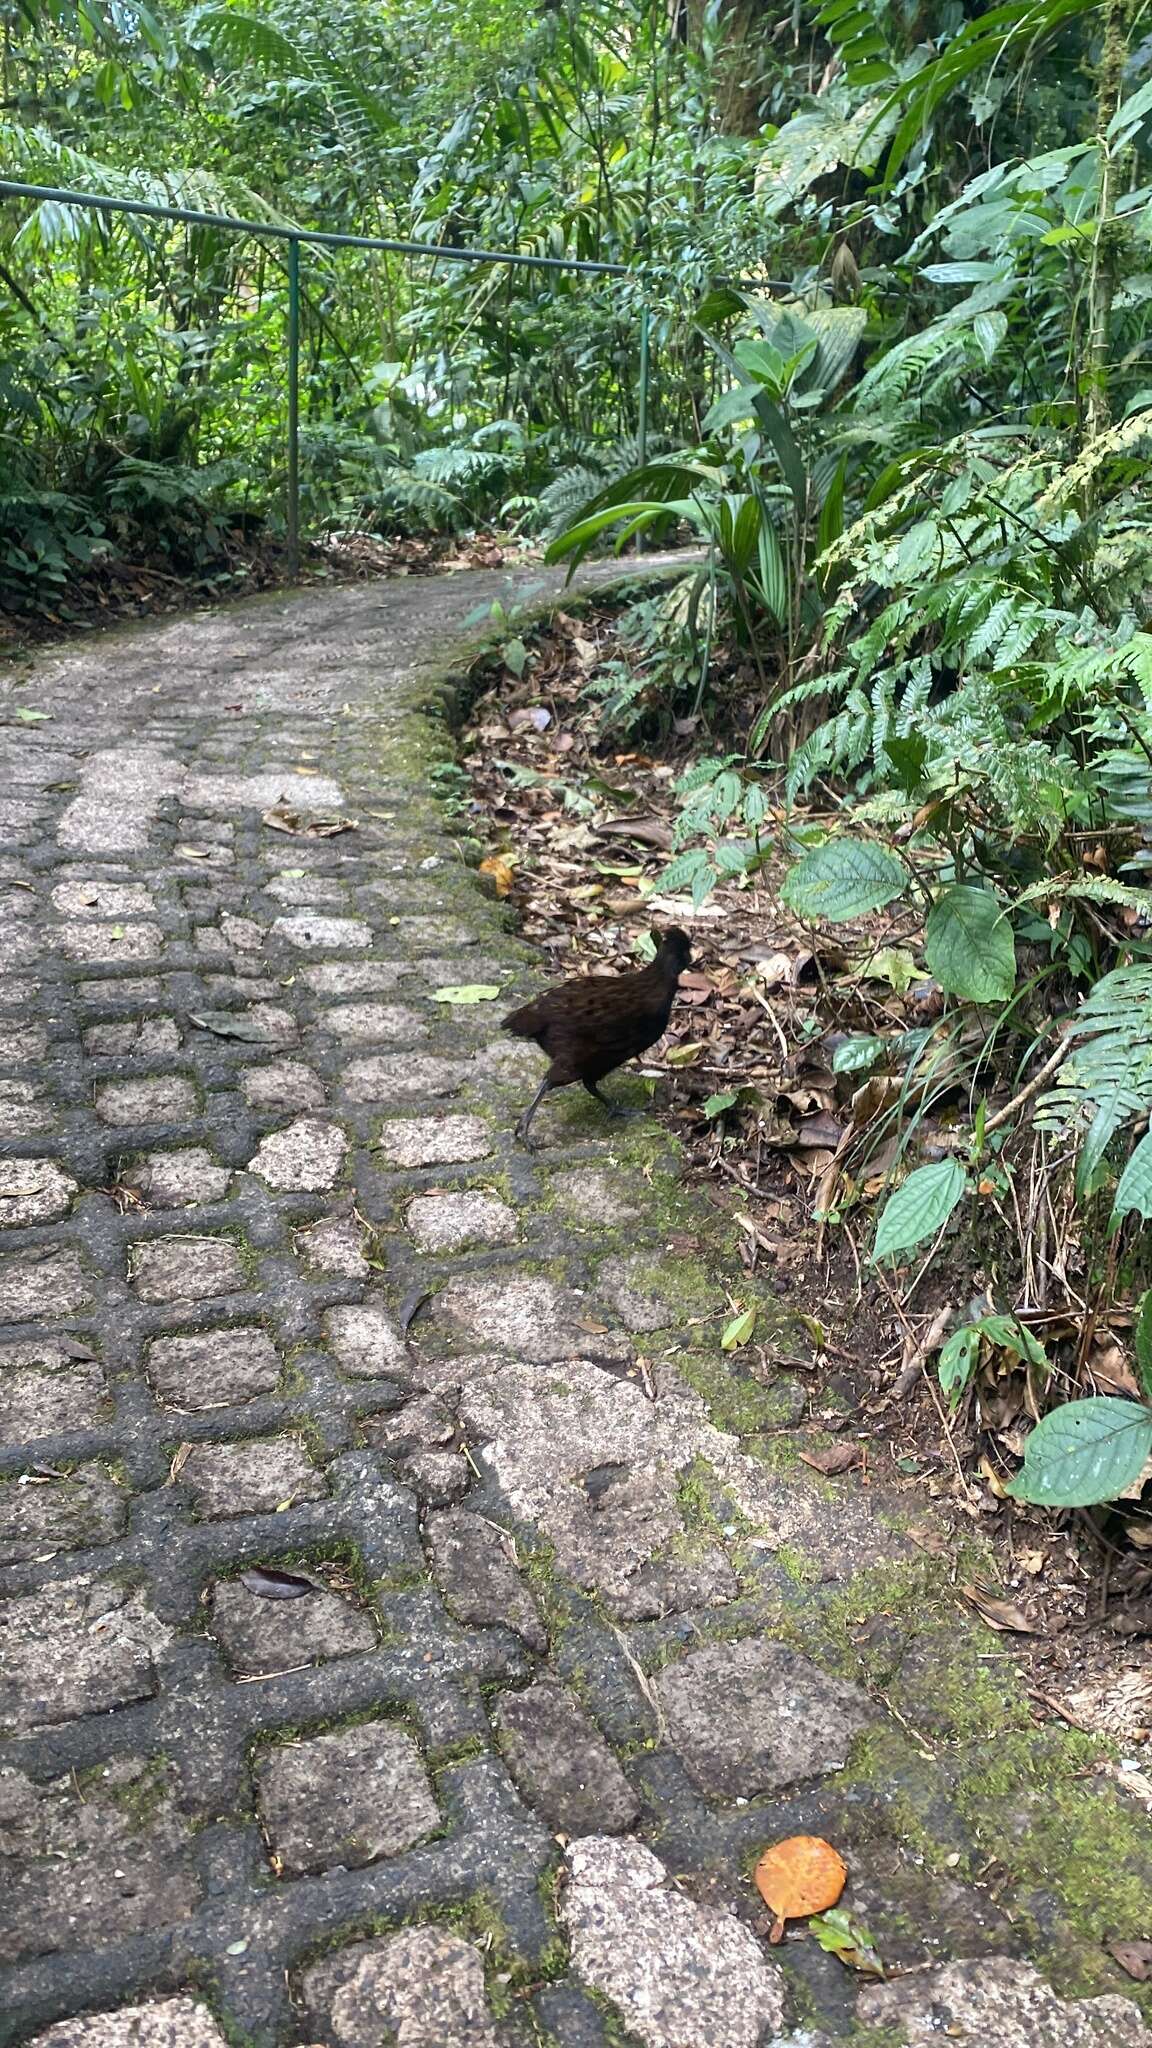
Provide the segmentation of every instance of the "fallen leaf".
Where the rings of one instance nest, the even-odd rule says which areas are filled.
[[[497,897],[502,900],[509,895],[513,882],[513,871],[507,860],[500,856],[490,856],[480,862],[478,872],[490,878],[494,886]]]
[[[514,731],[526,727],[530,727],[542,733],[551,722],[551,712],[542,706],[516,708],[509,713],[507,722],[510,729]]]
[[[1152,1976],[1152,1941],[1146,1940],[1118,1941],[1106,1944],[1107,1951],[1131,1979],[1140,1982],[1148,1981]]]
[[[275,1031],[259,1014],[221,1012],[189,1013],[189,1023],[219,1037],[261,1044],[274,1043]]]
[[[686,1067],[694,1064],[707,1049],[703,1042],[694,1041],[689,1043],[671,1047],[665,1057],[667,1065],[674,1068]]]
[[[495,999],[500,993],[501,984],[472,984],[468,985],[451,985],[432,991],[431,1000],[452,1005],[472,1005]]]
[[[432,1297],[431,1291],[417,1287],[408,1292],[400,1306],[398,1320],[401,1333],[406,1336],[411,1325],[421,1309]]]
[[[862,1454],[858,1443],[849,1441],[840,1443],[821,1450],[799,1453],[800,1460],[826,1476],[832,1476],[847,1471],[861,1462]]]
[[[632,839],[661,851],[672,851],[672,834],[670,826],[663,820],[654,816],[642,816],[635,818],[621,818],[609,820],[596,828],[598,836],[613,836]]]
[[[248,1591],[262,1598],[279,1600],[296,1599],[304,1597],[317,1590],[313,1582],[295,1574],[274,1568],[255,1567],[240,1574],[240,1582]]]
[[[809,1920],[809,1931],[824,1951],[835,1955],[843,1965],[862,1973],[883,1977],[885,1970],[869,1931],[842,1908]]]
[[[756,1308],[754,1304],[726,1325],[721,1337],[721,1349],[727,1352],[737,1349],[748,1343],[754,1332],[756,1320]]]
[[[15,711],[15,719],[20,722],[28,724],[51,721],[53,715],[45,711],[22,706],[18,706]]]
[[[1014,1602],[992,1595],[982,1588],[972,1585],[961,1586],[962,1594],[988,1624],[997,1631],[1043,1635],[1043,1630],[1031,1623],[1020,1607]]]
[[[354,829],[357,821],[350,818],[308,812],[283,803],[262,812],[262,822],[272,829],[297,836],[320,837],[333,836]]]
[[[847,1879],[847,1868],[837,1851],[822,1838],[800,1834],[777,1843],[762,1855],[754,1870],[754,1882],[775,1917],[769,1940],[774,1945],[783,1940],[786,1920],[819,1914],[836,1905]]]

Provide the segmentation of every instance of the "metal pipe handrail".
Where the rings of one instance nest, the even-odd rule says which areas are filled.
[[[532,255],[514,251],[474,250],[449,245],[307,229],[283,222],[250,220],[206,210],[41,185],[28,181],[0,179],[0,198],[13,197],[219,229],[287,242],[287,354],[286,485],[285,528],[289,570],[294,576],[299,566],[299,438],[300,244],[337,248],[357,248],[387,254],[412,255],[455,262],[501,264],[509,267],[570,271],[620,277],[641,275],[629,266],[576,258]],[[646,461],[649,367],[649,310],[645,303],[640,313],[639,459]]]
[[[55,188],[16,180],[0,179],[0,197],[23,197],[111,212],[118,212],[223,229],[319,246],[360,248],[385,253],[419,255],[460,262],[501,263],[509,266],[565,270],[617,276],[640,275],[632,266],[568,257],[544,256],[512,251],[476,250],[450,245],[308,229],[284,222],[251,220],[201,209],[173,206],[155,202]]]

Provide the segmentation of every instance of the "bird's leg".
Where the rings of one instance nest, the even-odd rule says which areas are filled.
[[[545,1077],[531,1102],[516,1123],[514,1133],[516,1139],[528,1149],[533,1149],[529,1136],[529,1129],[536,1111],[545,1094],[551,1090],[552,1084],[548,1077]]]
[[[607,1098],[601,1091],[597,1083],[585,1080],[583,1084],[586,1090],[605,1110],[609,1116],[615,1120],[619,1120],[629,1116],[634,1113],[628,1108]]]

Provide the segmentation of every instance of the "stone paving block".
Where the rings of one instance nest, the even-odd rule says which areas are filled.
[[[464,1456],[456,1451],[434,1450],[420,1450],[407,1455],[403,1465],[404,1478],[414,1487],[423,1504],[434,1507],[452,1505],[465,1498],[474,1476]]]
[[[263,893],[285,904],[301,906],[316,905],[341,906],[347,901],[346,886],[333,879],[311,874],[297,875],[281,873],[265,883]]]
[[[91,1057],[115,1058],[164,1056],[179,1051],[181,1043],[180,1029],[174,1018],[166,1017],[152,1017],[140,1019],[126,1019],[90,1026],[83,1034],[84,1051]]]
[[[116,1583],[80,1578],[47,1583],[36,1593],[0,1602],[0,1732],[48,1727],[152,1697],[158,1690],[157,1664],[170,1639],[170,1632],[150,1610],[142,1595]]]
[[[248,1590],[238,1579],[217,1584],[213,1594],[211,1628],[235,1675],[249,1675],[294,1670],[302,1665],[374,1649],[379,1639],[371,1618],[346,1599],[321,1586],[308,1595],[286,1601],[268,1600]]]
[[[301,1118],[290,1125],[263,1138],[251,1162],[250,1169],[278,1190],[320,1191],[331,1188],[339,1177],[348,1148],[348,1140],[339,1126],[311,1118]]]
[[[98,1083],[95,1098],[97,1114],[104,1123],[117,1127],[190,1122],[198,1113],[198,1095],[192,1081],[173,1075]]]
[[[108,1390],[102,1369],[94,1358],[84,1355],[84,1346],[47,1335],[0,1346],[0,1447],[7,1448],[73,1430],[83,1430],[95,1426],[108,1408]]]
[[[227,2048],[226,2040],[206,2006],[190,1995],[181,1995],[61,2021],[35,2036],[28,2048]]]
[[[40,1025],[18,1026],[6,1018],[0,1030],[0,1063],[7,1068],[41,1061],[47,1057],[49,1043],[47,1033]]]
[[[368,1302],[358,1306],[337,1307],[326,1313],[323,1324],[326,1342],[345,1372],[354,1378],[395,1377],[403,1384],[411,1380],[414,1368],[408,1348],[389,1314],[376,1304]]]
[[[365,1254],[370,1235],[353,1216],[333,1215],[321,1219],[318,1223],[298,1232],[294,1240],[295,1250],[306,1262],[320,1270],[353,1279],[370,1280],[372,1269]]]
[[[700,1648],[660,1672],[652,1681],[672,1742],[703,1791],[718,1799],[750,1798],[841,1769],[854,1738],[876,1718],[876,1711],[860,1688],[823,1671],[786,1645],[758,1638]]]
[[[0,1080],[0,1136],[25,1137],[55,1128],[56,1118],[45,1090],[36,1083],[23,1080]]]
[[[394,1102],[427,1096],[434,1098],[448,1096],[458,1091],[468,1072],[467,1062],[428,1055],[400,1053],[365,1057],[347,1062],[342,1073],[342,1084],[349,1101],[387,1106]]]
[[[205,1147],[188,1147],[177,1150],[153,1152],[135,1163],[124,1177],[127,1185],[138,1191],[148,1208],[170,1208],[221,1201],[226,1198],[232,1178],[231,1170],[217,1164]]]
[[[1152,2034],[1133,2001],[1115,1994],[1068,2002],[1056,1996],[1030,1964],[1007,1956],[952,1963],[936,1969],[918,1972],[891,1984],[866,1988],[857,2001],[857,2017],[862,2026],[882,2029],[905,2048],[935,2048],[942,2040],[961,2048],[1152,2048]]]
[[[67,1249],[37,1250],[0,1258],[0,1322],[17,1323],[66,1316],[86,1306],[92,1298],[92,1288],[77,1253]]]
[[[257,1007],[246,1009],[231,1007],[224,1010],[201,1010],[191,1013],[190,1020],[194,1026],[224,1042],[233,1042],[246,1047],[288,1048],[297,1045],[299,1036],[296,1020],[291,1012],[267,1000],[262,1000]]]
[[[233,973],[206,972],[204,976],[205,986],[214,1002],[226,1003],[234,1000],[249,1005],[259,1003],[278,1003],[284,992],[277,982],[244,969],[244,963],[238,963]]]
[[[16,1160],[0,1160],[0,1229],[14,1228],[21,1225],[49,1222],[67,1213],[78,1190],[78,1184],[51,1160],[40,1158],[23,1158]]]
[[[385,1450],[401,1452],[422,1448],[438,1448],[451,1442],[455,1434],[455,1419],[442,1401],[432,1395],[422,1395],[406,1402],[400,1409],[377,1416],[366,1417],[363,1426],[366,1441]]]
[[[161,1000],[164,994],[164,982],[157,976],[120,976],[113,978],[82,980],[76,984],[76,993],[79,1000],[89,1005],[136,1004]]]
[[[625,1831],[639,1816],[640,1802],[611,1749],[571,1694],[551,1679],[540,1679],[522,1691],[503,1693],[496,1704],[493,1719],[503,1738],[503,1751],[511,1773],[523,1797],[543,1817],[550,1829],[571,1835]]]
[[[547,1631],[536,1606],[512,1559],[512,1539],[480,1515],[464,1510],[446,1510],[430,1515],[426,1527],[434,1574],[451,1611],[463,1622],[482,1625],[504,1624],[531,1648],[541,1652],[547,1649]]]
[[[240,1085],[247,1101],[254,1109],[273,1112],[284,1111],[305,1111],[323,1107],[325,1100],[325,1090],[322,1079],[309,1067],[295,1060],[277,1060],[262,1066],[251,1066],[240,1070]]]
[[[696,1399],[665,1373],[658,1400],[649,1400],[639,1380],[624,1379],[587,1361],[569,1358],[545,1374],[529,1363],[509,1362],[478,1380],[470,1377],[461,1396],[460,1417],[519,1517],[536,1523],[554,1546],[563,1569],[581,1585],[597,1592],[620,1618],[641,1619],[733,1598],[738,1585],[720,1546],[703,1536],[687,1539],[678,1498],[679,1475],[698,1457],[721,1469],[737,1447],[710,1427]],[[741,1469],[729,1462],[725,1474]]]
[[[147,917],[155,912],[156,906],[150,890],[142,884],[115,882],[93,876],[89,878],[67,879],[57,884],[51,891],[52,904],[62,916],[84,917],[91,912],[101,918],[117,920],[124,918]]]
[[[575,1221],[590,1227],[623,1224],[636,1220],[643,1215],[642,1207],[629,1197],[631,1184],[625,1176],[597,1168],[577,1168],[553,1175],[551,1185],[561,1209]]]
[[[327,1957],[304,1972],[301,1985],[311,2028],[339,2048],[380,2048],[390,2039],[401,2048],[502,2048],[486,2001],[482,1958],[476,1948],[445,1928],[411,1927],[376,1940],[354,1944]]]
[[[127,1495],[106,1470],[97,1465],[82,1465],[58,1479],[25,1474],[0,1480],[0,1566],[47,1557],[58,1551],[106,1544],[122,1533],[127,1521]]]
[[[483,1119],[470,1115],[448,1115],[385,1123],[377,1143],[377,1149],[387,1162],[397,1167],[416,1167],[471,1161],[489,1156],[493,1149],[492,1132]]]
[[[182,792],[183,800],[190,808],[233,813],[247,809],[266,810],[284,803],[295,804],[306,799],[311,808],[336,809],[342,808],[343,798],[339,785],[330,778],[315,773],[303,781],[292,766],[278,767],[273,766],[247,775],[221,774],[190,775],[185,779]]]
[[[225,911],[219,917],[219,934],[228,947],[243,953],[260,953],[263,949],[267,935],[267,929],[254,919]]]
[[[247,1513],[268,1513],[299,1502],[324,1498],[328,1490],[322,1474],[316,1470],[299,1444],[290,1437],[212,1444],[195,1444],[180,1467],[179,1482],[189,1495],[198,1518],[211,1519]]]
[[[503,1349],[538,1364],[593,1353],[598,1357],[628,1362],[632,1349],[626,1337],[605,1330],[594,1304],[562,1290],[544,1276],[511,1274],[498,1276],[478,1275],[455,1280],[435,1299],[435,1319],[488,1345],[498,1342]]]
[[[38,936],[32,928],[18,928],[10,924],[0,929],[0,972],[6,975],[12,970],[26,965],[40,957],[41,949]]]
[[[420,1754],[410,1736],[394,1724],[380,1720],[272,1749],[258,1763],[256,1777],[261,1816],[272,1854],[288,1876],[319,1871],[337,1865],[353,1869],[402,1852],[435,1831],[442,1820]]]
[[[278,916],[271,926],[271,936],[282,940],[297,950],[339,952],[367,950],[371,946],[373,937],[370,926],[360,919],[304,912]]]
[[[249,1284],[241,1254],[236,1244],[227,1238],[186,1236],[139,1242],[130,1247],[129,1275],[139,1299],[150,1302],[173,1302],[213,1298],[242,1290]]]
[[[161,956],[166,948],[165,934],[158,924],[140,921],[123,924],[88,922],[74,920],[59,924],[52,933],[54,942],[65,958],[86,963],[152,960]]]
[[[676,1263],[669,1253],[653,1252],[614,1256],[602,1262],[597,1273],[597,1289],[612,1306],[627,1329],[637,1333],[646,1333],[680,1324],[684,1314],[682,1298],[677,1291]],[[697,1313],[723,1309],[725,1298],[721,1288],[715,1287],[711,1300],[702,1301]]]
[[[471,1191],[458,1194],[444,1194],[415,1198],[408,1206],[406,1213],[407,1228],[422,1251],[453,1251],[470,1244],[496,1244],[514,1241],[518,1233],[516,1212],[506,1203],[496,1196]]]
[[[167,1766],[138,1759],[120,1759],[89,1774],[83,1787],[70,1776],[42,1787],[16,1771],[0,1770],[0,1806],[8,1848],[4,1913],[0,1920],[0,1961],[10,1962],[63,1950],[98,1948],[145,1930],[179,1927],[201,1902],[190,1827],[179,1817]]]
[[[676,1890],[661,1862],[639,1843],[594,1835],[572,1844],[568,1854],[570,1880],[560,1910],[571,1940],[576,1973],[617,2008],[643,2048],[760,2048],[769,2029],[782,2027],[785,2007],[785,1980],[779,1966],[767,1959],[750,1930],[725,1912],[697,1904]]]
[[[392,961],[328,961],[301,969],[299,979],[313,992],[321,995],[344,996],[362,993],[391,991],[411,970],[408,963]]]
[[[274,1390],[279,1385],[281,1366],[276,1347],[265,1331],[257,1326],[246,1325],[156,1338],[146,1348],[146,1369],[149,1380],[164,1403],[183,1409],[196,1410],[240,1403]]]
[[[332,1006],[324,1011],[319,1021],[325,1029],[343,1038],[358,1041],[401,1041],[407,1044],[428,1037],[428,1025],[418,1012],[401,1004],[353,1003]]]

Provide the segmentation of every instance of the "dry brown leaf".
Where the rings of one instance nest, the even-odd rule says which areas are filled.
[[[799,1453],[800,1460],[826,1476],[832,1476],[846,1471],[863,1462],[860,1444],[848,1440],[821,1450]]]
[[[334,836],[355,828],[356,819],[308,812],[286,804],[282,804],[263,811],[262,822],[272,829],[295,836],[322,837]]]
[[[836,1905],[847,1881],[847,1868],[837,1851],[821,1837],[802,1835],[785,1839],[767,1850],[756,1865],[753,1880],[775,1917],[769,1940],[776,1945],[783,1939],[786,1920],[821,1913]]]
[[[648,815],[634,818],[619,818],[606,821],[596,828],[598,835],[632,839],[661,851],[670,851],[672,846],[672,834],[670,826],[663,819]]]
[[[1152,1941],[1145,1940],[1111,1942],[1106,1945],[1108,1952],[1131,1979],[1140,1982],[1145,1982],[1152,1978]]]
[[[1031,1622],[1016,1603],[993,1595],[984,1589],[973,1585],[961,1586],[963,1596],[989,1625],[997,1631],[1040,1635],[1046,1632]]]

